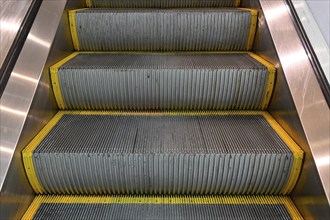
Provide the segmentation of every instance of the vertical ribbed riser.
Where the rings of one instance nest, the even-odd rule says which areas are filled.
[[[204,10],[177,10],[173,9],[171,10],[86,10],[76,12],[75,20],[79,45],[76,49],[98,51],[208,51],[241,50],[247,50],[251,47],[250,43],[253,39],[250,33],[252,15],[250,11],[229,9],[225,10],[210,9]]]
[[[75,194],[103,194],[107,193],[114,194],[216,194],[280,194],[283,186],[288,178],[292,164],[292,155],[278,154],[267,155],[237,154],[197,154],[193,155],[185,154],[180,155],[134,154],[66,154],[58,153],[56,154],[34,154],[33,159],[38,178],[46,193]],[[47,172],[41,170],[46,168]]]
[[[236,109],[240,110],[251,109],[262,109],[261,104],[264,98],[266,87],[268,80],[268,72],[266,68],[258,70],[243,69],[239,70],[235,69],[203,70],[186,69],[150,70],[151,69],[129,70],[93,69],[59,69],[58,77],[62,94],[66,109],[101,109],[124,110],[153,110],[157,109],[178,110],[206,110],[210,109],[215,110],[225,110]]]
[[[117,8],[171,8],[175,7],[179,8],[194,7],[238,7],[240,0],[90,0],[86,2],[88,2],[88,6],[91,7]]]

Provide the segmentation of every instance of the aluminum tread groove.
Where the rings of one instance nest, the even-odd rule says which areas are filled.
[[[251,50],[250,46],[247,46],[251,40],[250,31],[256,21],[250,22],[256,11],[233,8],[200,8],[196,9],[90,9],[70,11],[71,29],[74,41],[80,43],[75,45],[75,49],[83,51],[234,51]]]
[[[187,220],[194,219],[198,220],[207,219],[207,220],[214,219],[254,219],[258,220],[271,219],[291,220],[292,219],[284,205],[280,204],[266,204],[268,205],[258,204],[249,205],[243,204],[226,204],[222,205],[218,204],[203,204],[199,205],[187,204],[107,204],[83,204],[79,203],[75,204],[70,204],[52,203],[50,204],[41,204],[34,217],[33,220],[44,219],[46,218],[50,220],[55,219],[121,219],[132,220],[141,219],[156,219],[169,220],[176,219]]]
[[[96,115],[64,114],[57,123],[33,151],[32,158],[35,172],[42,189],[40,193],[73,194],[111,194],[115,193],[126,194],[281,194],[288,180],[293,162],[294,156],[292,152],[261,115],[159,115],[155,114],[135,115],[122,115],[110,114]]]
[[[87,110],[91,109],[102,110],[147,110],[158,109],[185,110],[208,109],[217,110],[238,109],[242,110],[249,109],[263,109],[268,105],[263,105],[268,84],[273,82],[269,81],[270,73],[269,68],[247,53],[229,53],[219,54],[215,53],[193,54],[130,54],[102,53],[100,54],[78,54],[66,62],[51,68],[53,78],[57,80],[57,85],[53,87],[57,98],[60,108],[65,109],[76,109]]]
[[[174,196],[120,196],[37,196],[32,203],[23,217],[22,220],[41,219],[61,219],[65,218],[76,219],[229,219],[302,219],[300,214],[289,197],[281,196]]]

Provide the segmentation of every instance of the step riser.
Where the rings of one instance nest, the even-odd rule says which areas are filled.
[[[256,16],[255,11],[241,10],[202,9],[196,10],[177,10],[173,9],[169,10],[135,10],[92,10],[70,11],[70,21],[73,39],[76,50],[99,51],[226,51],[249,50],[252,46],[256,24]]]
[[[137,0],[139,1],[133,0],[87,0],[86,2],[88,7],[93,7],[116,8],[178,8],[199,7],[236,7],[240,5],[240,0]]]
[[[291,154],[252,155],[236,154],[208,154],[164,155],[142,154],[70,154],[66,153],[48,154],[36,154],[33,157],[34,166],[39,180],[44,189],[43,193],[58,194],[191,194],[282,194],[283,188],[289,176],[293,159]],[[47,172],[43,172],[43,168],[47,168]]]
[[[79,54],[63,65],[56,65],[50,69],[57,102],[61,109],[104,110],[212,110],[263,110],[267,107],[272,91],[275,75],[275,68],[270,65],[265,66],[247,54],[203,54],[187,55],[133,54]]]
[[[298,177],[302,159],[301,150],[293,143],[282,141],[290,138],[285,134],[281,134],[281,129],[268,125],[269,116],[256,113],[249,115],[242,113],[225,113],[218,115],[193,115],[178,113],[178,115],[146,114],[88,114],[79,113],[59,113],[54,118],[29,145],[23,152],[23,158],[26,170],[31,183],[37,193],[86,194],[126,193],[132,194],[286,194],[290,192]]]

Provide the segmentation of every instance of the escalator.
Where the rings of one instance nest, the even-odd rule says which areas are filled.
[[[0,103],[1,121],[1,176],[0,219],[304,219],[327,219],[330,214],[326,164],[329,140],[326,114],[329,110],[317,80],[310,69],[311,63],[303,57],[306,51],[297,46],[298,36],[294,36],[285,2],[276,1],[202,0],[104,0],[60,1],[44,0],[35,19],[11,74]]]
[[[299,177],[303,159],[303,152],[267,111],[276,77],[276,69],[272,64],[250,51],[252,47],[257,23],[257,10],[238,8],[240,1],[115,1],[87,1],[88,8],[68,11],[72,39],[76,52],[50,67],[52,87],[59,111],[28,145],[22,152],[25,170],[32,188],[38,194],[22,219],[220,219],[297,219],[302,218],[289,197]]]

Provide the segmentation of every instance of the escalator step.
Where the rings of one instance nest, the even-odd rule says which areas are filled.
[[[89,7],[93,7],[116,8],[180,8],[197,7],[195,8],[204,7],[238,7],[240,3],[240,0],[137,0],[86,0],[86,5]]]
[[[132,219],[160,219],[164,220],[177,219],[185,220],[198,219],[258,219],[262,220],[267,219],[279,219],[283,220],[288,219],[303,219],[289,197],[269,196],[192,196],[186,196],[182,197],[178,196],[101,196],[96,197],[78,196],[37,196],[34,200],[22,219],[24,220],[53,219],[124,219],[128,220]]]
[[[60,109],[101,110],[222,110],[263,110],[267,108],[272,92],[275,76],[275,67],[253,53],[216,53],[168,53],[164,54],[148,53],[75,53],[56,64],[50,68],[55,97]]]
[[[82,9],[69,11],[70,26],[72,35],[72,39],[76,50],[89,51],[224,51],[247,50],[251,49],[253,43],[257,19],[257,10],[230,8],[201,8],[199,9]]]
[[[267,112],[173,112],[137,113],[113,112],[59,112],[23,151],[23,160],[28,177],[36,193],[68,194],[287,194],[292,190],[299,175],[303,154],[301,150],[295,143],[281,128]]]

